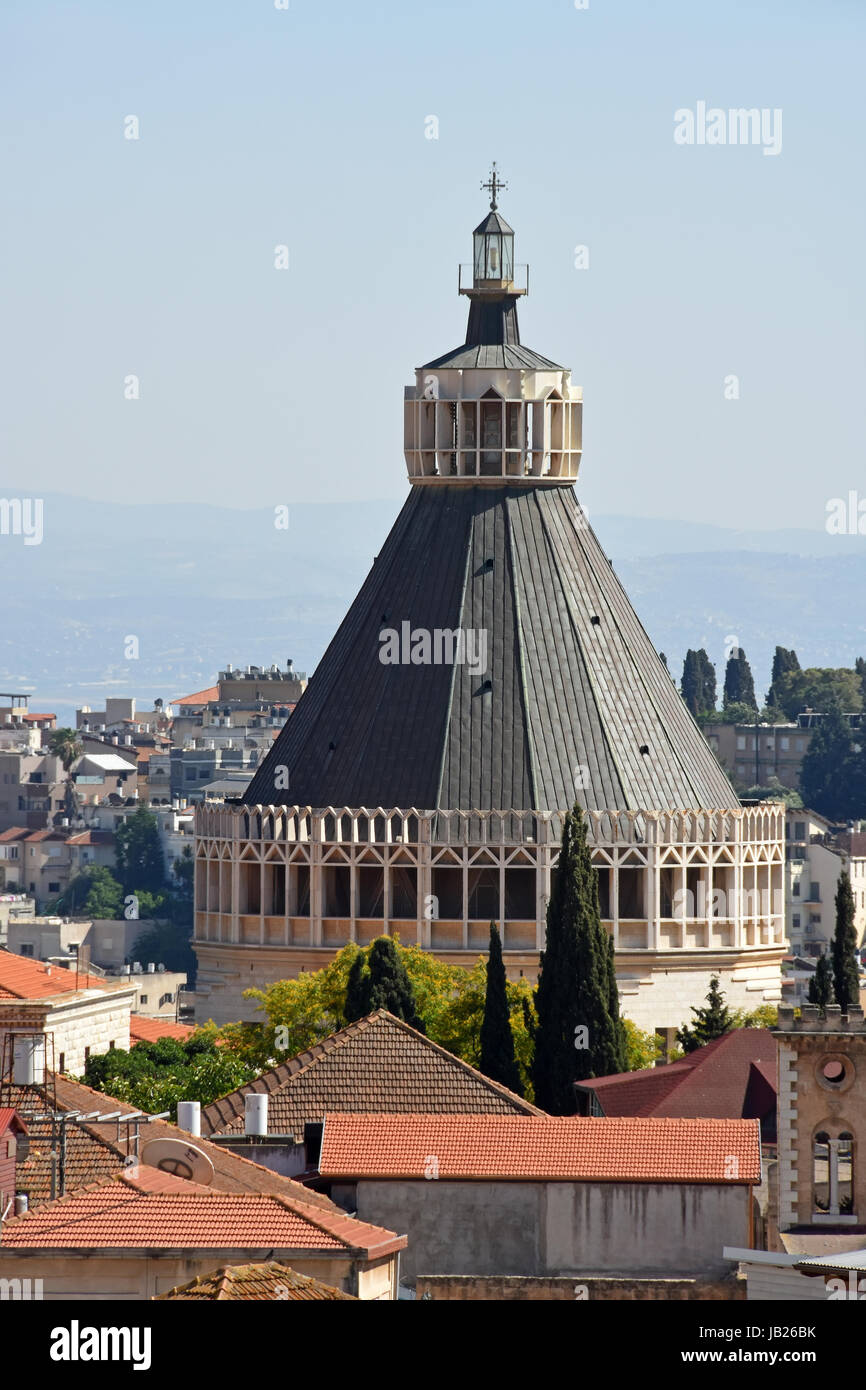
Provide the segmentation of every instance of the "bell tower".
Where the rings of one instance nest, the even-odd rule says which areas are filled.
[[[465,479],[476,485],[573,485],[578,475],[581,452],[582,391],[571,384],[571,372],[521,344],[517,308],[520,297],[528,294],[529,267],[514,263],[514,231],[498,211],[498,196],[505,186],[493,164],[490,179],[480,187],[490,193],[490,211],[474,230],[471,285],[462,285],[464,266],[459,267],[458,292],[470,299],[465,343],[416,370],[416,384],[405,388],[405,455],[411,483],[419,485]],[[517,270],[524,269],[524,285],[517,284]]]
[[[838,1005],[829,1005],[823,1018],[816,1005],[804,1005],[797,1020],[791,1007],[779,1007],[779,1028],[773,1033],[778,1042],[778,1089],[779,1229],[818,1227],[844,1228],[866,1225],[866,1025],[862,1008],[851,1005],[844,1015]]]

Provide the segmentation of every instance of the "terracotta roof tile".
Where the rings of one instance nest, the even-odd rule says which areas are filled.
[[[0,998],[26,1000],[51,998],[57,995],[96,988],[105,991],[120,988],[129,988],[129,983],[122,984],[115,980],[108,980],[95,976],[80,974],[76,977],[76,972],[59,966],[53,966],[0,949]]]
[[[189,1283],[174,1288],[158,1296],[155,1300],[248,1301],[358,1301],[354,1296],[308,1276],[299,1274],[286,1265],[275,1262],[230,1266],[224,1266],[210,1274],[200,1276]]]
[[[148,1018],[138,1015],[130,1015],[130,1044],[141,1041],[146,1042],[153,1042],[163,1037],[167,1037],[180,1041],[184,1041],[196,1031],[193,1026],[177,1023],[170,1019]]]
[[[241,1196],[220,1192],[143,1165],[120,1171],[111,1179],[78,1190],[4,1223],[3,1246],[7,1249],[205,1248],[222,1249],[286,1249],[329,1252],[348,1251],[374,1259],[405,1247],[407,1238],[356,1220],[335,1209],[330,1211],[269,1194],[248,1193]]]
[[[202,1110],[202,1132],[213,1134],[243,1134],[245,1095],[256,1092],[269,1093],[268,1128],[270,1134],[288,1134],[302,1140],[305,1122],[320,1122],[326,1111],[456,1113],[540,1114],[544,1113],[463,1061],[382,1009],[350,1025]]]
[[[761,1177],[760,1129],[756,1120],[523,1117],[516,1115],[440,1115],[328,1114],[325,1119],[319,1168],[323,1177],[423,1179],[434,1158],[439,1179],[564,1180],[681,1183],[758,1183]]]
[[[59,1111],[76,1111],[82,1114],[137,1113],[137,1107],[67,1078],[49,1074],[48,1087],[10,1087],[9,1099],[29,1127],[39,1125],[29,1158],[17,1170],[24,1173],[31,1206],[51,1199],[52,1152],[50,1122],[32,1121],[32,1115],[49,1112],[56,1102]],[[133,1152],[134,1132],[131,1127],[110,1121],[67,1125],[67,1191],[111,1175]],[[327,1196],[200,1137],[194,1143],[203,1150],[215,1168],[212,1189],[231,1194],[261,1193],[303,1200],[304,1204],[330,1212],[338,1210]],[[142,1140],[174,1138],[190,1141],[189,1134],[164,1120],[152,1120],[140,1127]]]

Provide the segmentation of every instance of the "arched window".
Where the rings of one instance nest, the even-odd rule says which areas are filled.
[[[816,1212],[829,1212],[830,1170],[830,1148],[829,1135],[822,1131],[815,1135],[813,1143],[813,1207]]]

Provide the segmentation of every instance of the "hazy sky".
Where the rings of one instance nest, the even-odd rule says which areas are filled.
[[[584,462],[578,492],[592,510],[766,527],[823,527],[827,499],[866,487],[864,459],[864,0],[641,0],[593,0],[581,11],[569,0],[371,4],[315,0],[154,0],[4,0],[0,22],[2,137],[2,487],[6,496],[56,491],[123,500],[197,501],[245,507],[344,497],[403,497],[402,392],[416,366],[463,341],[466,303],[456,296],[457,263],[471,258],[470,232],[488,206],[478,187],[494,157],[510,185],[500,207],[517,232],[517,260],[532,263],[531,296],[521,309],[522,341],[572,368],[585,396]],[[766,155],[761,146],[675,144],[674,111],[698,106],[781,109],[781,153]],[[124,378],[140,377],[140,400],[124,400]],[[289,246],[289,270],[274,269],[276,245]],[[725,400],[725,377],[738,376],[740,399]],[[589,269],[575,269],[575,246],[589,247]],[[139,140],[123,138],[126,117],[138,117]],[[424,137],[435,115],[439,139]]]

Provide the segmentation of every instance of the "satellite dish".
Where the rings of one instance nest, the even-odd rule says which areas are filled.
[[[141,1149],[141,1158],[144,1163],[157,1169],[206,1186],[212,1183],[214,1176],[214,1166],[210,1159],[201,1149],[183,1140],[171,1138],[149,1140]]]

